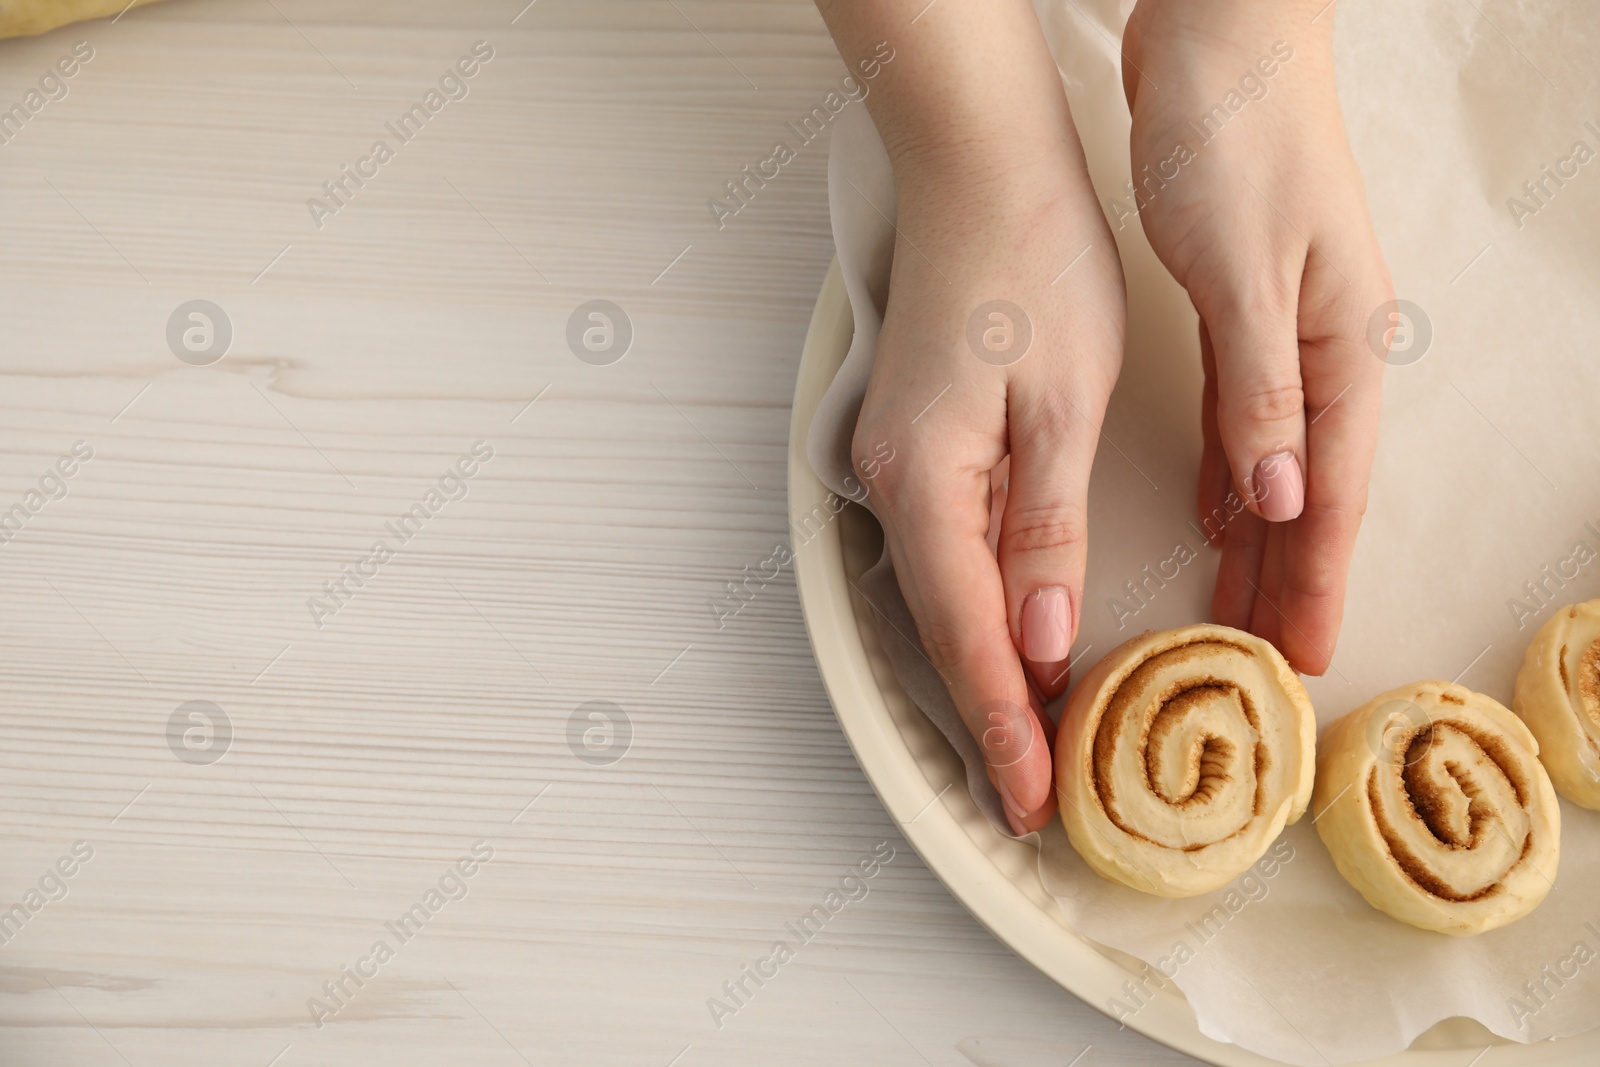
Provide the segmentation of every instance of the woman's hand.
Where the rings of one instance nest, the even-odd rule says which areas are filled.
[[[1124,35],[1124,83],[1132,114],[1132,169],[1140,218],[1153,248],[1198,309],[1205,379],[1199,513],[1208,530],[1219,530],[1231,490],[1249,506],[1227,525],[1213,607],[1215,619],[1271,639],[1299,671],[1321,675],[1331,660],[1342,613],[1346,578],[1362,514],[1377,433],[1383,360],[1367,341],[1368,322],[1392,296],[1390,280],[1367,213],[1362,183],[1347,143],[1334,85],[1331,48],[1333,13],[1321,0],[1140,0]]]
[[[1087,486],[1103,414],[1120,365],[1126,301],[1115,246],[1093,191],[1056,67],[1028,0],[926,6],[926,0],[860,0],[820,5],[847,62],[881,38],[893,42],[896,59],[884,67],[867,101],[894,166],[898,210],[896,243],[885,320],[853,444],[857,468],[871,474],[874,498],[898,578],[926,651],[981,749],[1014,831],[1042,828],[1055,811],[1050,742],[1054,729],[1040,702],[1066,689],[1068,652],[1076,634],[1085,566]],[[993,472],[1010,456],[997,551],[989,545]],[[878,467],[885,442],[897,458]]]
[[[1119,261],[1085,175],[1018,186],[1006,175],[987,188],[954,190],[900,202],[900,230],[884,326],[853,444],[859,465],[869,463],[883,441],[893,444],[897,458],[880,468],[873,488],[896,572],[926,649],[983,750],[1016,832],[1038,829],[1054,811],[1049,743],[1053,728],[1039,701],[1066,689],[1068,653],[1077,631],[1087,549],[1086,511],[1088,483],[1102,418],[1122,357],[1124,299]],[[991,473],[1009,454],[1009,472],[996,555],[986,540],[991,516]]]

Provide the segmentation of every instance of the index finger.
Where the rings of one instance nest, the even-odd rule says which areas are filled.
[[[1048,741],[1009,628],[1004,588],[996,558],[988,544],[988,471],[980,469],[939,471],[909,461],[893,473],[887,485],[879,475],[880,509],[896,574],[930,660],[944,679],[953,702],[983,754],[1013,830],[1020,834],[1043,826],[1054,812],[1053,770]]]

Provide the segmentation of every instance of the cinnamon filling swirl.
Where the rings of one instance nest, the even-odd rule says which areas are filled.
[[[1063,816],[1073,843],[1098,872],[1139,889],[1168,896],[1192,895],[1223,884],[1254,862],[1283,827],[1305,810],[1315,724],[1303,688],[1276,650],[1253,636],[1218,626],[1195,626],[1134,639],[1117,649],[1091,671],[1070,701],[1056,749]]]
[[[1459,935],[1493,929],[1528,914],[1550,890],[1558,857],[1559,810],[1532,736],[1512,714],[1490,698],[1447,683],[1428,682],[1382,695],[1330,727],[1321,744],[1316,794],[1317,828],[1342,874],[1378,909],[1418,927]],[[1410,724],[1404,731],[1392,728],[1397,717]]]

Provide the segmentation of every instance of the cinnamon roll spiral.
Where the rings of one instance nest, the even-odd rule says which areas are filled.
[[[1516,681],[1513,708],[1538,740],[1540,758],[1558,793],[1583,807],[1600,810],[1600,599],[1564,608],[1538,631],[1528,649]]]
[[[1503,926],[1532,912],[1552,888],[1559,857],[1559,806],[1549,779],[1538,758],[1539,744],[1520,719],[1493,699],[1451,683],[1427,680],[1382,694],[1330,726],[1320,743],[1315,794],[1316,826],[1339,871],[1376,909],[1413,926],[1457,936],[1473,935]]]
[[[1089,672],[1070,698],[1057,734],[1056,768],[1062,818],[1075,850],[1103,877],[1161,897],[1187,897],[1220,888],[1255,863],[1283,829],[1306,811],[1314,770],[1315,718],[1308,698],[1297,676],[1271,644],[1247,633],[1216,625],[1196,625],[1134,638],[1111,652]]]

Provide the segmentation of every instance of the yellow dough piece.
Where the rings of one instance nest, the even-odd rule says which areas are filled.
[[[1550,891],[1558,868],[1560,816],[1556,794],[1538,758],[1539,745],[1522,721],[1493,699],[1449,682],[1424,681],[1383,693],[1329,727],[1320,743],[1315,795],[1316,827],[1341,874],[1377,909],[1413,926],[1456,936],[1474,935],[1509,924],[1533,911]]]
[[[127,0],[0,0],[0,38],[41,34],[72,22],[116,16],[131,4]],[[136,0],[138,7],[153,0]]]
[[[1089,672],[1070,698],[1057,734],[1056,768],[1061,815],[1073,846],[1102,877],[1163,898],[1195,896],[1224,886],[1258,860],[1282,830],[1305,812],[1313,782],[1316,724],[1309,698],[1295,673],[1271,644],[1248,633],[1217,625],[1197,625],[1136,637],[1113,650]]]
[[[1513,708],[1538,740],[1540,757],[1558,793],[1583,807],[1600,810],[1600,600],[1566,607],[1539,629],[1530,645],[1516,680]]]

